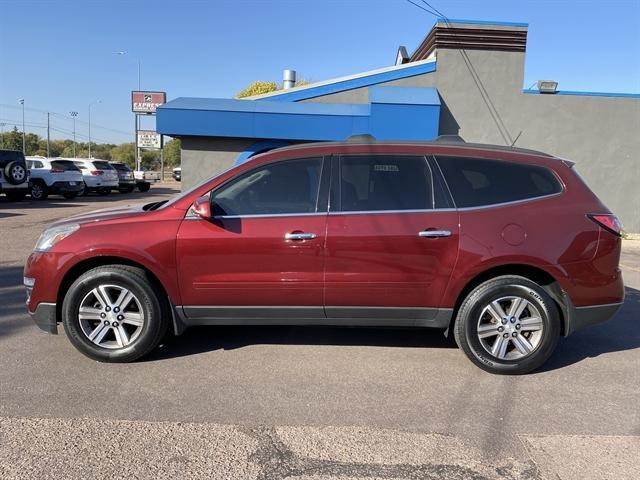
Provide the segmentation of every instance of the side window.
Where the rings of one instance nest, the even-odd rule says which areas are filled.
[[[421,156],[375,155],[355,156],[340,157],[340,210],[344,212],[355,211],[410,210],[433,209],[433,202],[432,176],[430,168],[425,158]]]
[[[214,216],[233,215],[267,215],[313,213],[317,211],[317,202],[323,159],[319,157],[301,159],[287,160],[265,165],[254,169],[239,176],[212,192],[211,196]]]
[[[459,157],[438,157],[437,160],[442,170],[457,207],[462,208],[490,205],[539,197],[561,192],[563,187],[553,173],[545,167],[521,164],[504,161]]]
[[[42,162],[40,161],[35,161],[34,164],[34,168],[44,168],[44,166]]]

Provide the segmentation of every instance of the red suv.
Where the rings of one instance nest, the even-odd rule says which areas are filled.
[[[75,347],[93,359],[116,362],[132,361],[155,349],[171,325],[177,335],[191,325],[307,325],[429,327],[446,330],[476,365],[492,373],[524,373],[539,367],[552,353],[560,336],[610,318],[623,303],[624,289],[618,264],[621,246],[619,221],[580,179],[571,162],[529,150],[452,142],[390,143],[354,139],[346,142],[296,145],[264,153],[165,202],[85,214],[54,223],[41,236],[23,271],[30,313],[39,327],[54,334],[60,321]]]

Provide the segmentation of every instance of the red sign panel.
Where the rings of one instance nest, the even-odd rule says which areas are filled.
[[[166,92],[133,91],[132,92],[132,112],[137,113],[141,113],[152,114],[156,112],[156,108],[166,102]]]

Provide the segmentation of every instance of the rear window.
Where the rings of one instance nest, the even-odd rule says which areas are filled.
[[[131,171],[129,167],[127,165],[123,164],[113,164],[112,162],[111,166],[117,170],[120,171],[128,172]]]
[[[503,161],[461,157],[438,157],[437,159],[458,208],[484,206],[534,198],[562,192],[562,186],[556,177],[549,169],[540,166],[519,164]]]
[[[5,165],[12,161],[17,161],[21,162],[25,160],[22,152],[9,150],[0,150],[0,166],[7,166]]]
[[[113,168],[108,162],[104,161],[92,161],[93,165],[98,169],[103,170],[113,169]]]
[[[59,160],[55,161],[52,161],[51,164],[52,168],[55,169],[67,171],[79,171],[79,168],[71,161],[65,160]]]

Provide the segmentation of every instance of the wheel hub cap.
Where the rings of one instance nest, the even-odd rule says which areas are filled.
[[[110,349],[118,349],[127,347],[135,341],[140,335],[144,326],[145,318],[140,302],[132,292],[123,286],[105,284],[100,285],[89,292],[83,299],[78,310],[78,319],[82,332],[91,342],[100,347]]]
[[[478,320],[477,329],[478,339],[485,350],[494,357],[503,360],[517,360],[529,356],[538,346],[542,338],[544,325],[541,314],[534,304],[519,296],[508,296],[494,300],[483,308]]]

